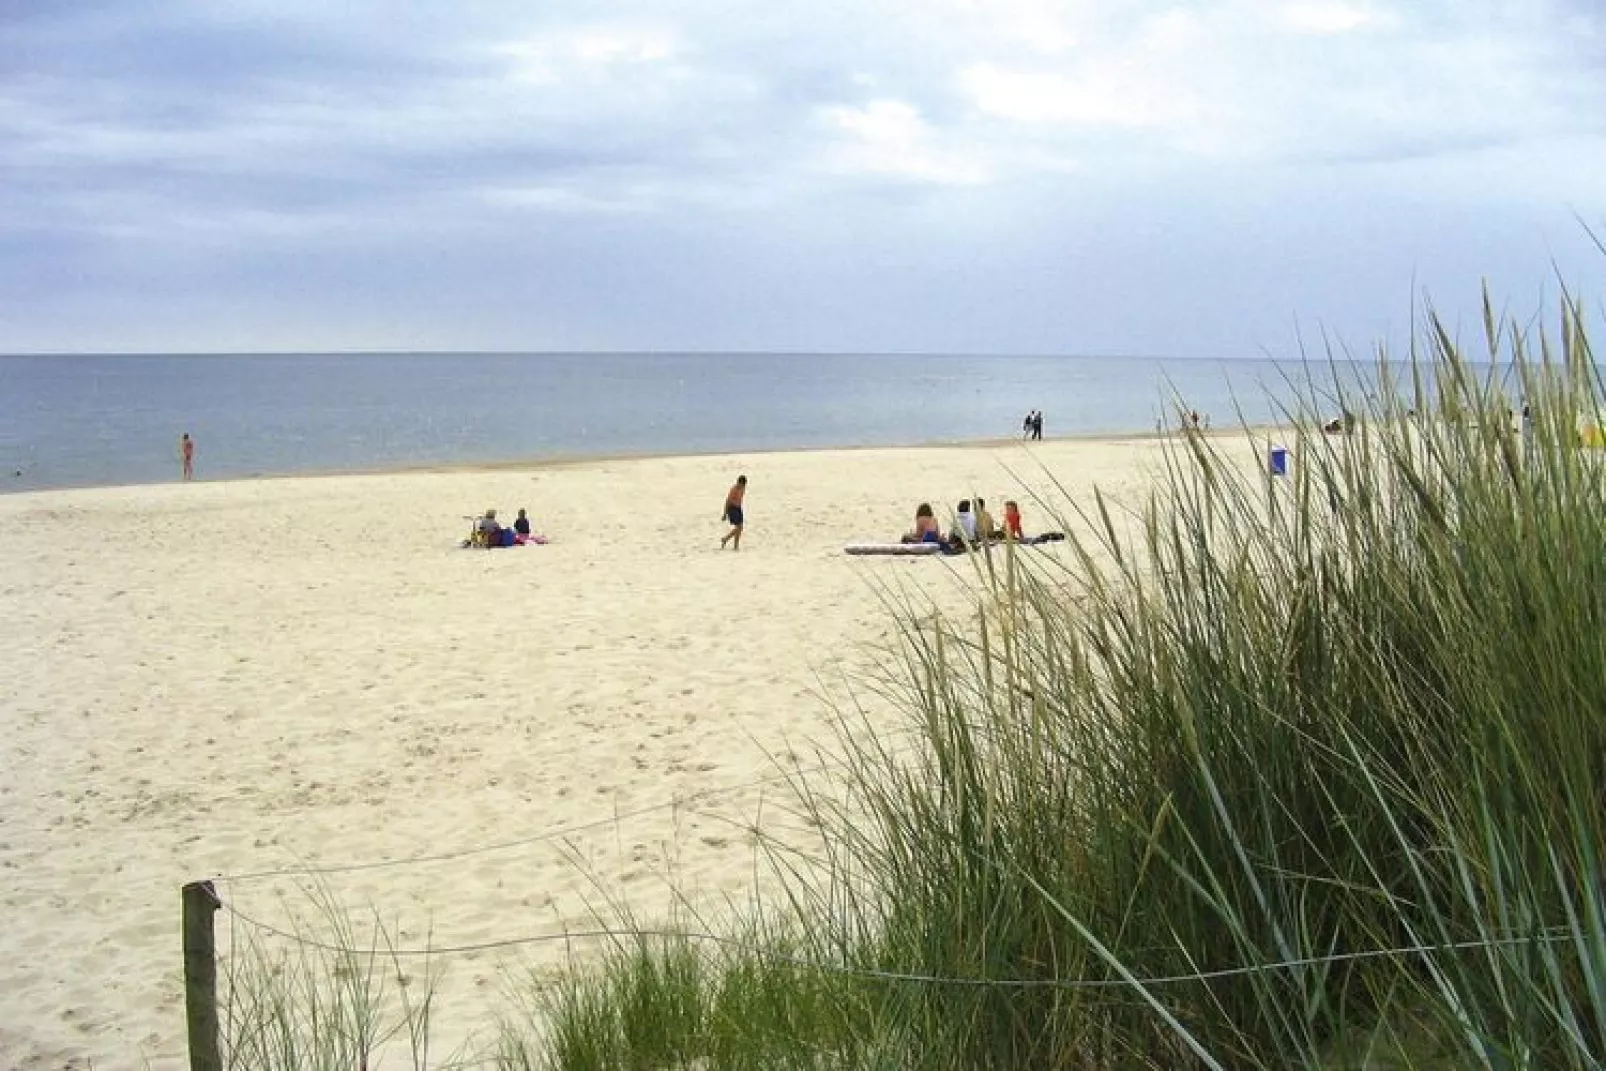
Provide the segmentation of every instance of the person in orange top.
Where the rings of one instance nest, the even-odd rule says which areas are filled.
[[[730,531],[721,540],[721,550],[730,542],[733,550],[739,551],[744,522],[743,506],[747,482],[746,475],[741,475],[727,493],[722,518],[732,526]]]
[[[1017,542],[1023,540],[1021,513],[1017,502],[1010,500],[1005,502],[1005,514],[1004,518],[1006,533],[1008,538]]]

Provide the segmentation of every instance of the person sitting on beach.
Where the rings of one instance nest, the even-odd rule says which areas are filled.
[[[976,519],[971,510],[971,502],[967,499],[959,502],[956,512],[955,524],[951,534],[952,541],[968,546],[974,543],[977,537]]]
[[[501,527],[497,521],[495,509],[488,509],[482,517],[476,522],[474,539],[477,546],[492,547],[500,545]]]
[[[921,543],[942,543],[940,528],[934,514],[933,509],[929,503],[921,503],[917,508],[913,532],[904,534],[901,538],[901,542],[906,544]]]
[[[1022,520],[1020,509],[1016,501],[1008,500],[1005,504],[1005,513],[1004,517],[1006,538],[1018,542],[1023,539]]]
[[[531,526],[524,508],[519,508],[513,527],[518,536],[527,537],[531,534]]]
[[[998,537],[999,533],[993,517],[986,509],[984,500],[978,497],[975,501],[975,524],[977,532],[977,538],[981,541],[991,541]]]

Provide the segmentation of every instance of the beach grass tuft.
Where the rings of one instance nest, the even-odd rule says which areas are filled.
[[[376,916],[366,925],[337,903],[328,890],[318,887],[308,893],[317,925],[296,920],[287,940],[269,940],[252,925],[233,930],[222,978],[220,1025],[223,1067],[243,1071],[335,1071],[381,1067],[384,1054],[399,1052],[414,1071],[447,1063],[431,1056],[430,1025],[441,963],[428,957],[402,960],[392,933]]]
[[[1100,498],[1064,520],[1072,553],[1052,558],[995,546],[976,562],[974,614],[935,621],[906,606],[894,686],[920,747],[897,754],[857,723],[841,734],[843,766],[831,791],[799,793],[827,846],[806,865],[777,865],[789,919],[714,948],[644,943],[565,979],[551,1008],[549,1066],[1291,1067],[1586,1068],[1606,1063],[1606,886],[1601,875],[1606,774],[1606,485],[1601,452],[1581,445],[1602,424],[1596,371],[1577,303],[1567,300],[1554,338],[1487,316],[1486,353],[1476,365],[1432,313],[1411,363],[1381,363],[1369,393],[1333,375],[1332,394],[1290,406],[1290,473],[1270,474],[1264,437],[1180,436],[1147,508],[1125,515]],[[1348,430],[1326,434],[1312,414],[1337,402]],[[569,1039],[602,1039],[582,1055]]]

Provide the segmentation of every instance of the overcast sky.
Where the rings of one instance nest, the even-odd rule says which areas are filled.
[[[1052,0],[758,0],[381,3],[362,0],[159,0],[149,3],[0,0],[0,352],[402,349],[911,351],[1249,356],[1284,353],[1323,330],[1362,353],[1376,340],[1403,341],[1421,294],[1471,329],[1481,280],[1522,317],[1554,304],[1563,282],[1600,309],[1606,266],[1578,219],[1606,234],[1606,15],[1597,0],[1353,0],[1349,2]]]

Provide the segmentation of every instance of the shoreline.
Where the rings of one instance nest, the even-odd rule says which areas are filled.
[[[631,451],[590,454],[549,454],[478,461],[417,463],[391,466],[265,471],[208,478],[204,475],[187,482],[210,485],[430,474],[504,473],[514,471],[553,471],[624,462],[713,459],[736,457],[770,457],[787,455],[858,454],[881,451],[991,450],[1019,446],[1115,444],[1172,440],[1185,432],[1181,428],[1161,431],[1084,432],[1049,436],[1041,440],[1005,437],[889,443],[786,446],[696,451]],[[186,483],[179,479],[75,484],[12,490],[0,487],[0,500],[22,496],[161,487]],[[1208,439],[1222,439],[1238,433],[1252,436],[1285,431],[1290,424],[1260,424],[1202,429],[1197,433]]]

